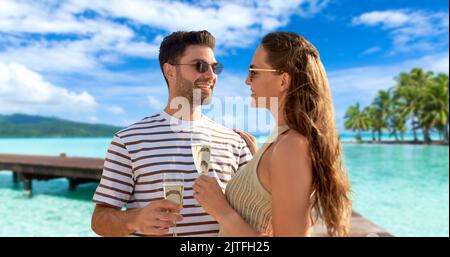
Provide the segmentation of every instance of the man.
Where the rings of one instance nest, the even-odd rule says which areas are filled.
[[[216,178],[223,190],[233,174],[252,157],[250,151],[242,138],[232,130],[217,124],[201,114],[201,104],[209,104],[218,75],[223,67],[217,63],[213,51],[216,39],[207,31],[196,32],[175,32],[165,38],[160,47],[159,62],[169,90],[169,98],[166,108],[159,113],[144,119],[116,133],[111,143],[105,160],[102,178],[93,198],[97,204],[92,217],[92,229],[98,234],[104,236],[146,235],[151,236],[172,236],[175,221],[177,236],[217,236],[219,228],[217,221],[207,214],[193,197],[192,185],[199,175],[195,167],[190,144],[190,138],[193,126],[200,128],[212,136],[209,176]],[[162,183],[163,174],[173,172],[184,172],[184,193],[183,206],[164,199]]]

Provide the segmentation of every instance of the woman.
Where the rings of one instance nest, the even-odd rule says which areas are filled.
[[[284,32],[276,32],[266,35],[255,52],[246,82],[251,88],[254,107],[268,107],[278,124],[275,141],[267,143],[255,153],[253,159],[234,176],[227,186],[224,195],[214,177],[200,176],[193,185],[194,196],[208,213],[215,217],[221,227],[220,235],[229,236],[308,236],[316,221],[321,218],[330,236],[346,236],[349,230],[349,221],[351,213],[351,201],[348,196],[350,190],[348,178],[341,164],[341,150],[335,123],[331,95],[326,74],[317,50],[305,38],[294,33]],[[241,131],[241,135],[256,152],[256,142],[251,136]],[[278,106],[270,106],[269,97],[278,97]],[[266,101],[256,101],[261,97],[265,97]]]

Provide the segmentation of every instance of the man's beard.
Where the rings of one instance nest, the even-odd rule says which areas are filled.
[[[212,95],[214,87],[215,86],[211,86],[211,94],[204,94],[200,88],[195,85],[202,83],[210,82],[210,80],[197,80],[193,83],[190,81],[182,77],[181,73],[177,73],[176,88],[177,89],[176,94],[177,97],[182,97],[186,98],[191,106],[200,105],[209,105],[212,101]]]

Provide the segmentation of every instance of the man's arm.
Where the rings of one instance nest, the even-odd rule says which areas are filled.
[[[102,236],[124,236],[129,235],[137,231],[142,234],[149,235],[166,235],[174,222],[182,220],[182,216],[178,213],[182,207],[176,203],[166,200],[160,200],[146,206],[147,207],[123,211],[116,207],[109,205],[101,204],[97,204],[94,211],[91,222],[91,227],[94,232]]]
[[[120,208],[105,205],[97,203],[92,216],[91,225],[92,230],[97,234],[103,236],[124,236],[132,234],[134,231],[130,226],[131,220],[135,217],[131,217],[136,214],[132,210],[128,211],[121,211]]]

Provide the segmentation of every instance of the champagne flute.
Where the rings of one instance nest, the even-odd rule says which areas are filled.
[[[184,186],[184,174],[182,173],[164,173],[163,178],[163,182],[164,198],[168,200],[170,200],[177,203],[181,205],[183,205]],[[173,236],[175,237],[177,236],[176,225],[176,221],[174,221]]]
[[[208,130],[198,127],[194,127],[191,134],[191,146],[194,162],[197,172],[201,175],[208,175],[210,165],[211,151],[211,136]]]

